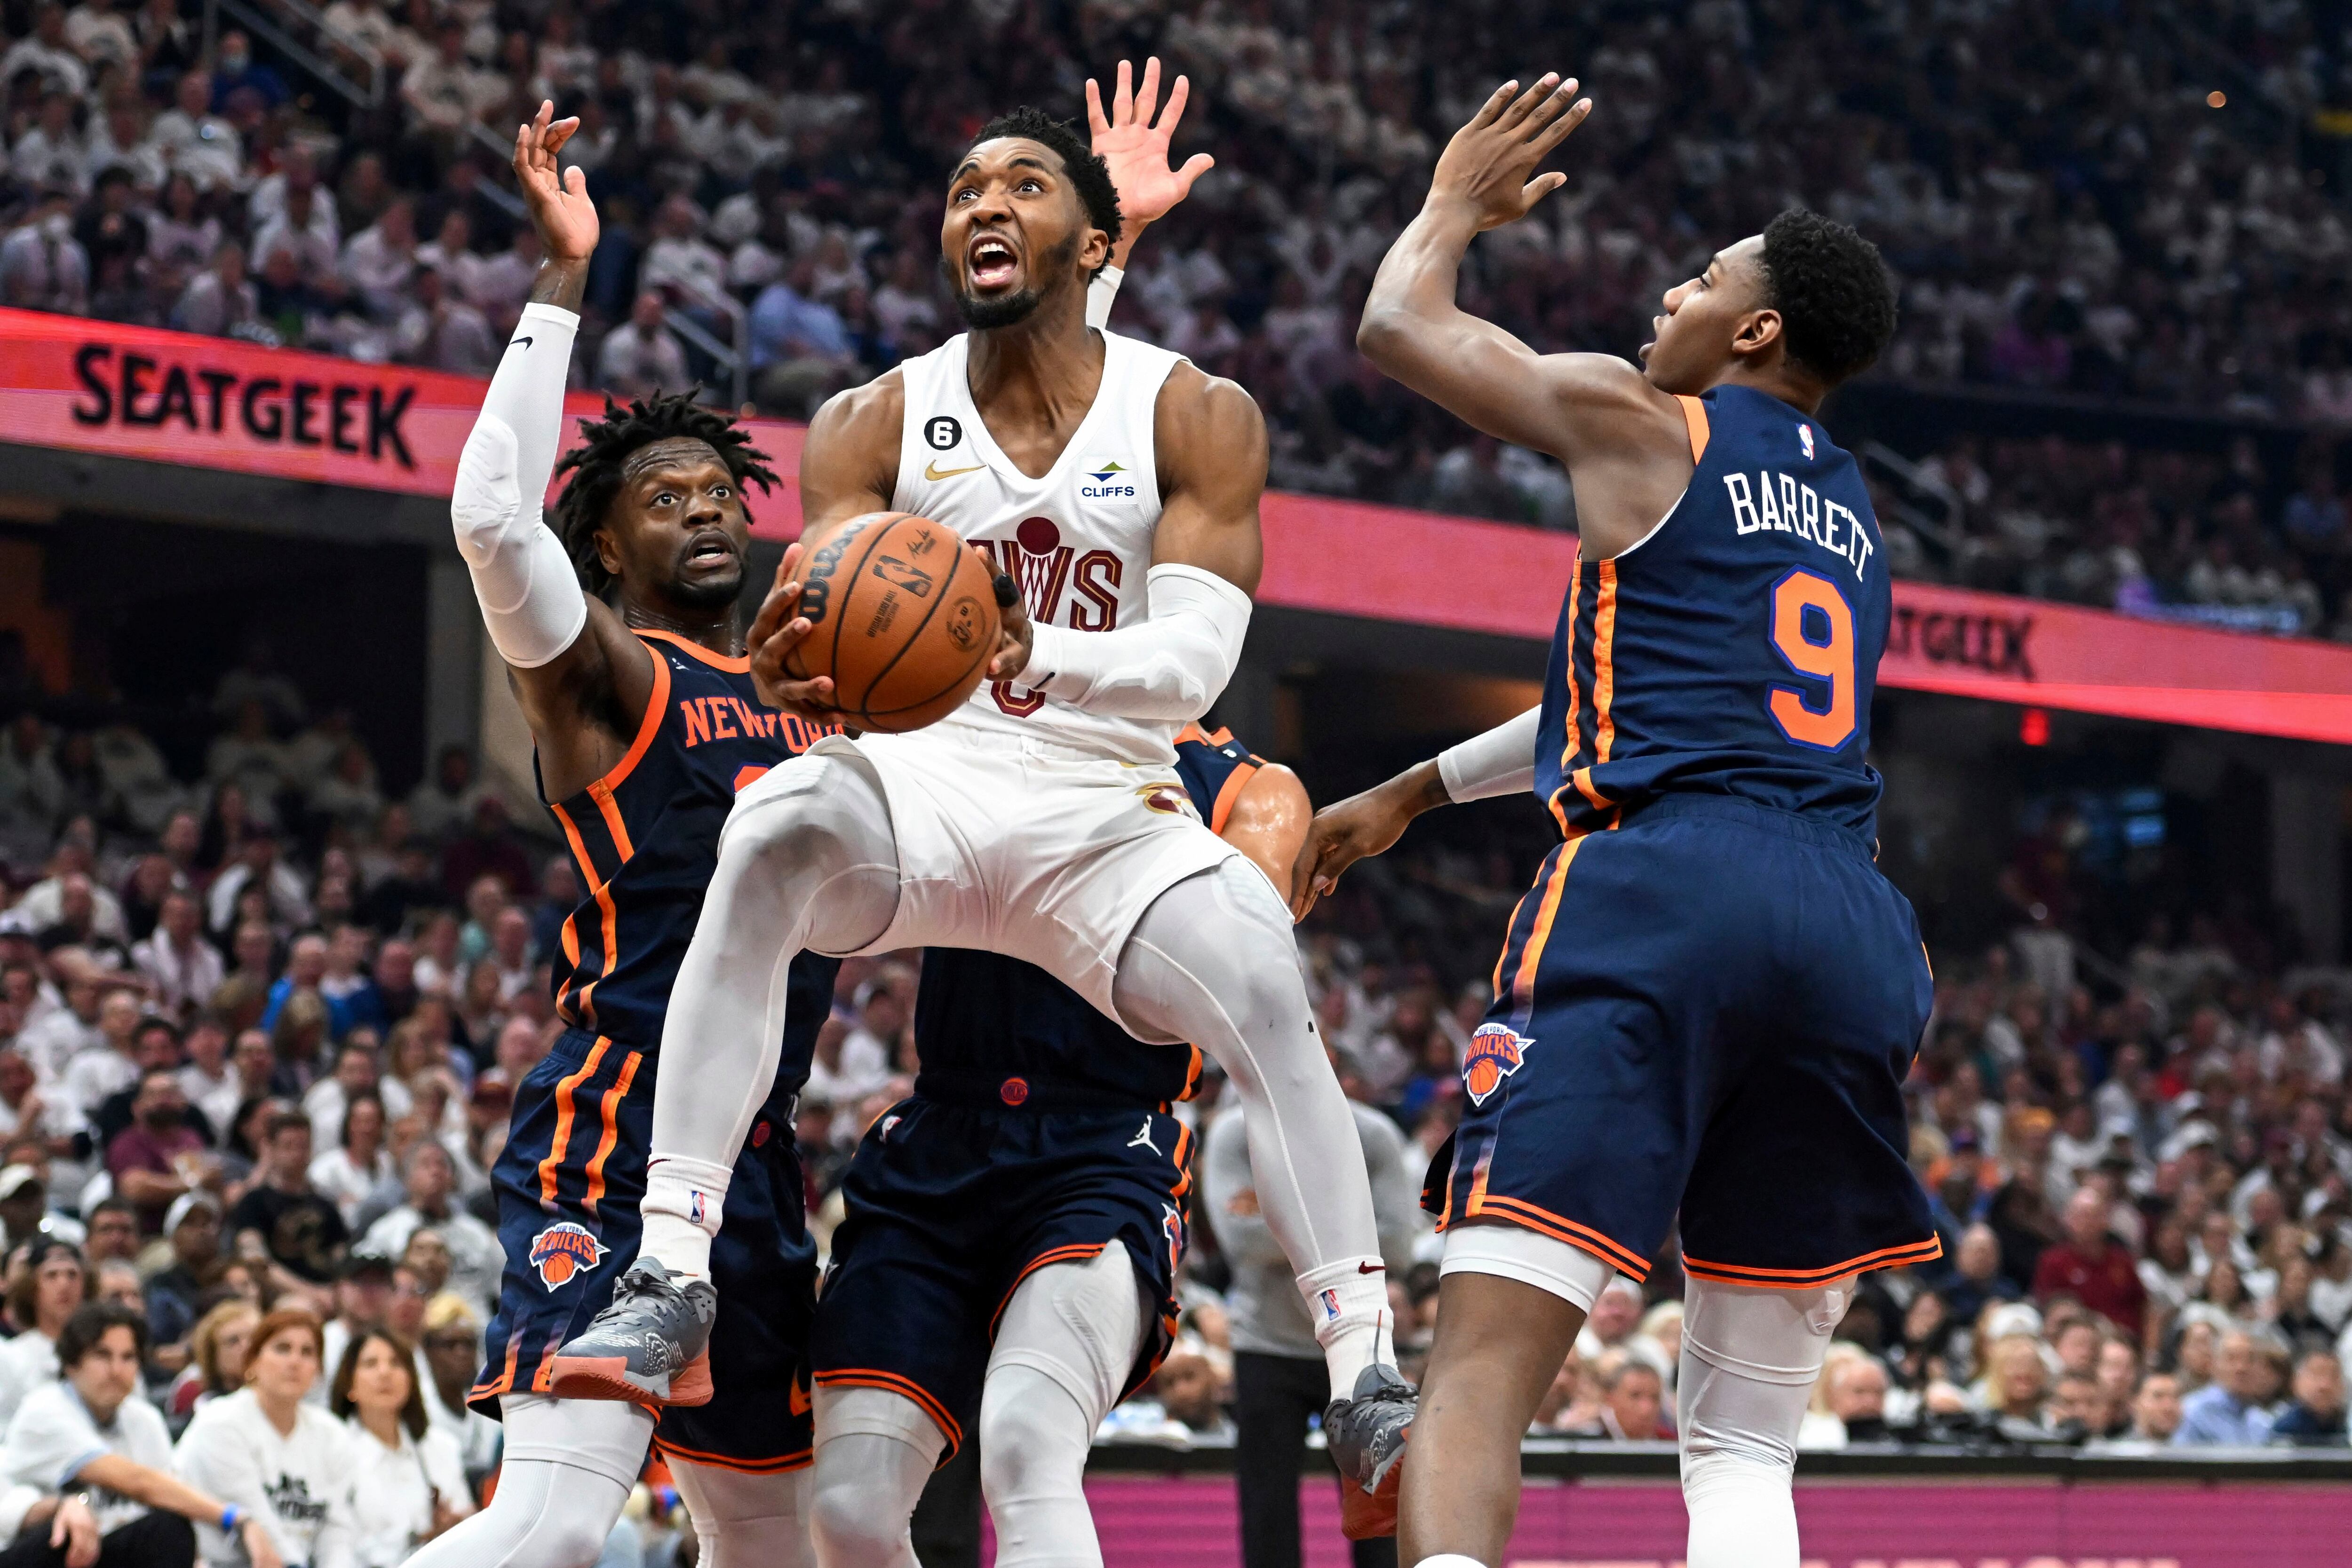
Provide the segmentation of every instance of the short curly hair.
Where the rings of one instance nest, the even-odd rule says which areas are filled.
[[[972,140],[971,146],[1003,138],[1019,138],[1036,141],[1055,153],[1061,160],[1090,224],[1104,232],[1113,248],[1123,234],[1123,221],[1117,191],[1105,162],[1074,127],[1033,106],[1024,105],[988,121]]]
[[[583,444],[559,462],[556,472],[572,474],[554,507],[554,526],[584,590],[602,598],[614,581],[597,552],[594,538],[623,484],[625,459],[638,449],[666,439],[693,439],[712,446],[740,487],[748,481],[768,493],[779,480],[766,465],[767,454],[751,445],[751,438],[730,416],[696,403],[696,389],[672,395],[655,394],[622,408],[607,397],[604,421],[579,420]]]
[[[1832,388],[1864,371],[1875,361],[1894,334],[1896,319],[1895,292],[1876,246],[1850,226],[1809,210],[1793,209],[1780,213],[1764,230],[1762,266],[1767,300],[1780,315],[1789,360]]]

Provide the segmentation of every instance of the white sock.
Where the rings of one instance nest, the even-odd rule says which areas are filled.
[[[1421,1559],[1415,1568],[1486,1568],[1475,1560],[1464,1554],[1447,1553]]]
[[[1384,1266],[1377,1257],[1344,1260],[1298,1274],[1297,1281],[1325,1354],[1334,1398],[1351,1396],[1360,1372],[1373,1364],[1393,1365],[1392,1326]]]
[[[709,1280],[709,1247],[720,1226],[723,1205],[733,1168],[681,1156],[657,1155],[648,1164],[646,1193],[640,1206],[643,1233],[638,1255],[658,1260],[674,1275]]]

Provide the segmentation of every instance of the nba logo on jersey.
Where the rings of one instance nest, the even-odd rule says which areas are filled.
[[[1522,1064],[1525,1051],[1535,1042],[1504,1025],[1487,1022],[1475,1031],[1469,1042],[1463,1069],[1465,1084],[1474,1104],[1481,1104],[1499,1087],[1505,1078],[1516,1072]]]
[[[1812,461],[1815,456],[1815,444],[1812,431],[1808,423],[1801,423],[1797,427],[1800,441],[1807,461]]]
[[[601,1262],[606,1249],[593,1233],[575,1222],[561,1221],[545,1228],[532,1239],[528,1259],[551,1293],[581,1272],[594,1270]]]

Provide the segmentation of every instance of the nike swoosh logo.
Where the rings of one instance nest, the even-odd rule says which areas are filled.
[[[1384,1265],[1362,1262],[1359,1262],[1359,1275],[1379,1274],[1384,1272]]]
[[[513,339],[509,347],[521,346],[527,347],[534,341],[534,338],[530,334]]]
[[[937,481],[978,470],[986,465],[975,465],[965,467],[943,470],[939,468],[935,459],[925,467],[924,476],[927,480]]]

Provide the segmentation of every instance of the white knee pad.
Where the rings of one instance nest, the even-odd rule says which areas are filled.
[[[1193,1015],[1205,1000],[1237,1023],[1278,1016],[1307,1005],[1287,912],[1263,874],[1238,854],[1167,888],[1143,913],[1120,956],[1113,998],[1124,1027],[1139,1038],[1156,1044],[1199,1043]]]
[[[625,1490],[634,1487],[643,1469],[654,1430],[653,1416],[641,1407],[621,1402],[600,1400],[561,1400],[540,1396],[509,1394],[500,1399],[504,1461],[529,1459],[586,1469],[614,1481]]]
[[[1089,1260],[1050,1265],[1033,1273],[1016,1288],[998,1323],[983,1389],[996,1382],[1001,1372],[1015,1367],[1030,1368],[1064,1389],[1085,1416],[1087,1435],[1117,1403],[1139,1353],[1146,1319],[1141,1283],[1125,1247],[1114,1240]],[[982,1426],[986,1430],[1002,1402],[983,1394]],[[1002,1418],[1021,1421],[1019,1411],[1004,1411]],[[983,1436],[984,1456],[992,1446]]]
[[[1475,1223],[1450,1226],[1444,1235],[1440,1274],[1479,1273],[1512,1280],[1555,1295],[1588,1313],[1616,1274],[1614,1268],[1591,1252],[1523,1227],[1509,1224]]]
[[[750,1474],[671,1458],[669,1467],[692,1519],[700,1546],[698,1568],[812,1568],[809,1514],[810,1470],[805,1468],[776,1474]]]
[[[1798,1568],[1799,1552],[1792,1490],[1797,1433],[1835,1328],[1852,1300],[1852,1280],[1809,1291],[1775,1291],[1727,1285],[1692,1277],[1687,1285],[1677,1393],[1684,1490],[1690,1520],[1687,1568]]]
[[[806,1501],[813,1550],[822,1568],[917,1568],[908,1531],[914,1510],[948,1440],[936,1423],[908,1397],[884,1390],[860,1387],[831,1388],[820,1385],[814,1396],[815,1453]]]

